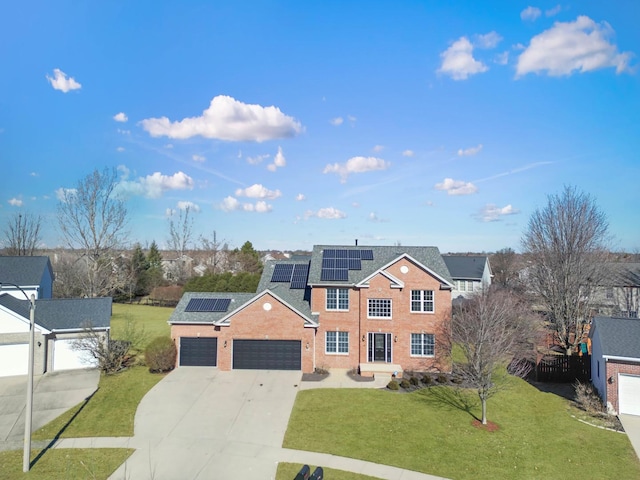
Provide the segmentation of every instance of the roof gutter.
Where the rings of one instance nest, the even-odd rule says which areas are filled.
[[[627,357],[617,356],[607,355],[603,355],[603,358],[607,361],[612,360],[616,361],[631,362],[640,363],[640,358],[634,357]]]

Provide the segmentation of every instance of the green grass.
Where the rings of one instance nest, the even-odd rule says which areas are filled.
[[[75,480],[80,479],[105,480],[133,453],[134,449],[53,449],[44,451],[42,455],[32,466],[28,473],[22,473],[22,450],[16,451],[0,452],[0,478],[10,480],[18,479],[41,480]],[[33,451],[32,462],[39,453]]]
[[[284,447],[341,455],[456,479],[495,478],[549,478],[573,472],[577,477],[596,479],[640,479],[640,464],[626,435],[584,425],[569,416],[567,401],[553,394],[541,392],[520,379],[510,377],[510,386],[488,401],[488,419],[500,426],[496,432],[485,431],[471,424],[480,413],[473,394],[458,396],[452,387],[435,387],[407,394],[365,389],[320,389],[303,391],[298,394],[284,442]]]
[[[335,480],[379,480],[378,478],[365,475],[328,468],[323,468],[324,478]],[[290,480],[295,478],[295,477],[303,466],[302,464],[286,463],[279,463],[278,466],[276,476],[276,480]],[[311,470],[312,473],[316,467],[309,465]]]
[[[158,307],[154,306],[114,303],[111,321],[111,336],[115,339],[122,339],[125,334],[128,320],[134,325],[136,329],[146,331],[146,344],[158,336],[170,336],[170,327],[167,322],[174,308]]]
[[[76,406],[34,433],[33,438],[41,440],[54,438],[58,436],[62,438],[116,436],[132,436],[134,432],[134,418],[137,407],[143,396],[157,383],[162,379],[163,375],[149,373],[146,367],[136,366],[114,375],[101,375],[99,387],[95,394],[87,401]]]

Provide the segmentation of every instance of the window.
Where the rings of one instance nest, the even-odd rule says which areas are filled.
[[[456,281],[457,285],[457,289],[462,292],[466,290],[466,282],[463,280],[460,280]]]
[[[433,357],[435,349],[435,335],[431,334],[413,333],[411,336],[411,356]]]
[[[391,305],[391,299],[368,299],[368,318],[391,318],[392,314]]]
[[[411,312],[423,312],[434,313],[434,294],[433,290],[411,290]]]
[[[326,291],[326,310],[345,310],[345,311],[349,309],[349,290],[344,288],[328,288]]]
[[[606,291],[606,298],[609,299],[613,299],[614,297],[614,293],[613,288],[607,288]]]
[[[348,332],[334,332],[326,332],[326,345],[325,349],[326,353],[331,354],[348,354],[349,350],[349,336]]]

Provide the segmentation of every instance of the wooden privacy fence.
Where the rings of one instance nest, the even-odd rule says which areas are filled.
[[[538,362],[536,366],[536,380],[544,382],[573,382],[577,380],[584,382],[590,381],[591,377],[591,368],[590,355],[585,355],[579,356],[575,355],[571,356],[563,355],[544,355]]]

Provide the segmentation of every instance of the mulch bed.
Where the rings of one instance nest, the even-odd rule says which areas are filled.
[[[485,425],[479,420],[475,419],[472,423],[473,426],[479,429],[481,429],[489,432],[493,432],[498,431],[500,427],[496,423],[489,421],[488,420],[486,425]]]
[[[369,377],[365,377],[353,372],[348,372],[348,377],[353,380],[357,382],[372,382],[376,379],[373,376]]]

